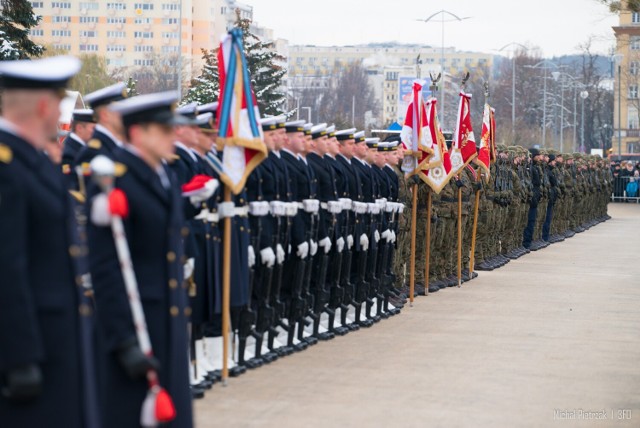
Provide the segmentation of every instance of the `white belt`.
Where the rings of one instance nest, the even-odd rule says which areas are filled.
[[[393,202],[387,202],[385,208],[385,212],[390,213],[398,212],[397,211],[397,203]]]
[[[327,205],[326,210],[333,214],[340,214],[343,208],[342,203],[339,201],[330,201],[325,205]]]
[[[379,214],[380,210],[380,207],[375,203],[367,203],[367,212],[373,214]]]
[[[285,215],[289,217],[293,217],[297,214],[298,208],[298,206],[296,202],[291,202],[287,203],[284,203],[285,207]]]
[[[397,211],[395,212],[402,213],[405,207],[405,205],[401,203],[397,203]]]
[[[377,206],[378,204],[379,210],[380,212],[385,210],[385,209],[387,202],[386,198],[375,199],[377,200],[375,202]]]
[[[269,203],[271,212],[274,216],[285,216],[286,214],[286,204],[280,201],[272,201]]]
[[[319,210],[320,206],[320,202],[316,199],[304,199],[302,202],[302,206],[301,208],[306,212],[310,214],[317,214]],[[299,207],[300,209],[300,204]]]
[[[232,202],[223,202],[218,205],[218,220],[227,217],[235,216],[242,217],[247,217],[249,212],[249,206],[246,205],[241,207],[234,206]],[[212,217],[210,221],[214,220]]]
[[[344,210],[351,210],[352,208],[352,200],[348,198],[340,198],[339,201],[341,203],[343,211]]]
[[[367,204],[365,203],[353,201],[352,204],[352,210],[357,214],[363,214],[367,213]]]
[[[260,217],[269,214],[269,203],[265,201],[254,201],[249,203],[249,208],[248,212],[253,216]]]

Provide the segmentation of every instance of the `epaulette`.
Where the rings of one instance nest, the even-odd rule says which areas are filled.
[[[86,197],[85,199],[85,195],[78,191],[74,190],[69,190],[69,193],[73,196],[76,201],[81,203],[85,203]]]
[[[87,144],[88,147],[93,149],[97,150],[101,149],[101,141],[97,139],[91,139]]]
[[[115,173],[113,174],[117,177],[121,177],[126,174],[127,170],[127,166],[121,163],[117,162],[115,162],[114,164],[115,168]]]
[[[172,154],[167,161],[169,164],[173,164],[175,162],[180,159],[180,156],[176,154]]]
[[[63,174],[68,175],[71,173],[71,168],[69,164],[63,164],[62,166],[62,170]]]
[[[13,153],[10,147],[0,143],[0,162],[7,164],[11,163],[11,162],[13,158]]]

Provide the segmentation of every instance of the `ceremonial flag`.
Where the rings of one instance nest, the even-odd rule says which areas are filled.
[[[425,106],[422,96],[422,88],[425,82],[416,79],[413,83],[413,98],[407,109],[404,126],[401,132],[401,140],[406,149],[405,155],[401,168],[407,178],[417,174],[424,180],[424,171],[432,153],[430,137],[428,130],[428,124]]]
[[[222,152],[222,160],[223,170],[220,178],[230,189],[234,194],[238,194],[244,187],[247,178],[251,172],[267,155],[267,150],[263,140],[262,128],[259,124],[260,115],[253,91],[242,44],[242,30],[235,28],[222,38],[218,55],[218,59],[220,86],[220,99],[218,115],[218,123],[219,135],[217,141],[217,150]]]
[[[448,182],[453,174],[452,172],[450,156],[446,146],[445,138],[441,130],[437,113],[436,98],[429,98],[426,103],[428,122],[428,131],[429,139],[432,144],[431,149],[433,153],[428,162],[426,174],[421,175],[422,180],[436,193],[439,193]]]
[[[475,139],[471,122],[470,105],[471,94],[460,92],[460,100],[456,122],[456,129],[453,135],[453,140],[450,152],[453,173],[457,174],[477,156]]]
[[[477,158],[473,161],[484,170],[485,181],[488,182],[490,174],[490,164],[494,162],[496,158],[495,153],[495,137],[494,133],[495,127],[494,109],[490,107],[488,103],[485,103],[484,107],[482,129],[480,145]]]

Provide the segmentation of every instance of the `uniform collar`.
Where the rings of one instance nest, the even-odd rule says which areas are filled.
[[[83,146],[86,146],[86,144],[78,135],[73,132],[72,131],[69,135],[69,137]]]
[[[338,156],[342,157],[348,164],[351,164],[351,160],[347,158],[343,154],[339,153]]]
[[[100,124],[96,124],[94,133],[96,131],[97,131],[105,135],[111,139],[117,146],[121,148],[124,146],[123,142],[118,139],[105,127]]]

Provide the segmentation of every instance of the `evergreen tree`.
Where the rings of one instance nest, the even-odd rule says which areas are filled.
[[[137,82],[133,77],[129,77],[126,84],[127,90],[127,96],[129,97],[133,97],[138,95],[137,88],[136,89]]]
[[[26,0],[0,0],[0,60],[8,60],[23,59],[35,56],[40,56],[44,49],[29,39],[29,30],[37,25],[42,17],[34,15],[31,3]]]
[[[240,18],[239,10],[236,10],[236,26],[243,30],[243,47],[252,81],[252,86],[256,96],[261,114],[265,115],[276,115],[280,113],[286,96],[281,90],[281,81],[286,72],[283,65],[286,59],[274,51],[274,44],[262,42],[257,36],[250,31],[251,20]],[[219,81],[217,56],[219,48],[211,50],[203,50],[204,67],[200,76],[192,80],[190,88],[183,102],[189,102],[196,101],[200,103],[212,102],[218,99],[219,93]]]
[[[217,100],[219,96],[219,80],[217,54],[219,48],[212,50],[208,50],[202,49],[203,59],[205,63],[200,76],[196,78],[192,79],[190,87],[183,101],[185,104],[196,101],[200,104],[205,104],[213,102]]]

